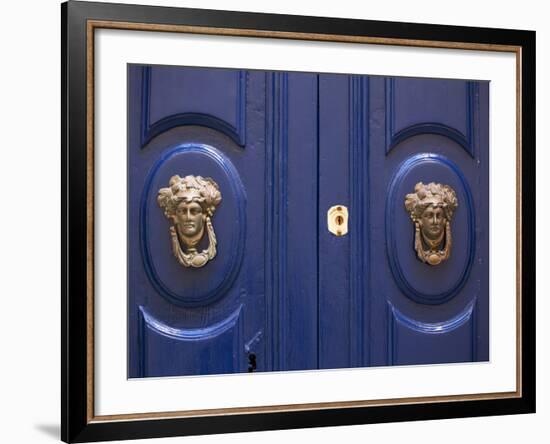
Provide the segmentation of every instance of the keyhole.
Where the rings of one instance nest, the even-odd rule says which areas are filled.
[[[254,372],[255,369],[256,371],[257,366],[256,361],[256,357],[255,353],[249,353],[248,356],[248,372]]]
[[[343,236],[347,234],[348,230],[348,211],[346,207],[342,205],[337,205],[330,208],[327,212],[327,227],[329,232],[336,236]]]

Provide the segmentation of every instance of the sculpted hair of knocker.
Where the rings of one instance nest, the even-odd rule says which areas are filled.
[[[419,260],[430,265],[437,265],[446,260],[450,257],[452,245],[451,222],[454,212],[458,206],[458,201],[454,190],[450,186],[432,182],[426,185],[420,182],[415,185],[414,193],[406,194],[405,206],[415,226],[415,249]]]
[[[178,175],[173,175],[169,182],[169,187],[159,189],[157,200],[165,215],[171,223],[170,230],[173,254],[182,266],[195,268],[202,267],[216,256],[216,248],[217,242],[211,219],[221,201],[221,195],[218,185],[213,179],[189,175],[182,178]],[[208,235],[209,243],[208,248],[200,252],[197,251],[197,245],[204,236],[205,226]],[[182,243],[185,247],[185,252],[182,248]]]

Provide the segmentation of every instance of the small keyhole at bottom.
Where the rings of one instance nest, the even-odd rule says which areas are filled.
[[[343,217],[341,216],[337,216],[336,219],[336,224],[338,225],[342,225],[344,221]]]
[[[255,353],[249,353],[248,356],[248,372],[255,372],[253,371],[257,369],[256,357]]]

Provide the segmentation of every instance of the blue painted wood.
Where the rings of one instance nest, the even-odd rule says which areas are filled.
[[[421,134],[436,134],[448,137],[460,145],[474,158],[476,142],[475,132],[479,129],[475,123],[479,108],[476,102],[478,95],[478,82],[451,82],[446,80],[430,79],[399,78],[391,77],[385,79],[385,86],[386,100],[385,106],[386,114],[386,148],[388,152],[402,141],[410,137]]]
[[[489,210],[490,206],[489,193],[489,173],[490,149],[496,149],[489,146],[489,82],[480,82],[476,84],[473,104],[476,109],[474,124],[475,128],[475,143],[479,148],[476,153],[479,170],[477,176],[476,191],[476,227],[480,227],[476,232],[476,254],[479,270],[476,279],[478,285],[476,310],[477,314],[475,327],[477,335],[476,350],[476,361],[489,361],[489,341],[490,337],[489,326],[489,264],[490,260],[489,251]]]
[[[281,294],[284,310],[281,314],[283,345],[280,364],[283,370],[295,370],[317,368],[318,353],[317,348],[318,323],[317,316],[317,294],[318,290],[317,247],[318,240],[317,225],[317,202],[318,192],[317,175],[317,76],[313,74],[297,73],[288,73],[288,83],[287,150],[285,155],[286,167],[286,182],[283,186],[284,191],[280,197],[285,208],[279,218],[285,229],[283,248],[285,270],[280,269],[285,280],[285,292]]]
[[[476,312],[476,300],[474,299],[464,310],[452,318],[437,322],[423,322],[405,315],[398,310],[389,303],[388,312],[389,316],[388,323],[388,353],[390,365],[403,365],[433,363],[450,363],[475,361],[477,357]]]
[[[319,267],[319,368],[340,368],[349,367],[356,359],[350,338],[353,332],[351,326],[356,314],[352,312],[350,299],[351,291],[351,243],[352,235],[336,237],[327,230],[327,212],[330,207],[340,204],[351,208],[350,188],[352,183],[350,172],[351,158],[350,148],[351,138],[350,119],[352,108],[350,98],[350,81],[347,76],[337,75],[321,75],[319,79],[319,236],[319,251],[318,255]],[[350,216],[350,232],[355,225],[355,216],[352,212]]]
[[[267,313],[267,325],[269,333],[267,344],[267,351],[269,367],[276,371],[284,368],[285,348],[283,318],[286,308],[286,270],[287,220],[286,210],[288,151],[288,73],[266,73],[266,107],[265,111],[266,125],[266,153],[267,157],[266,170],[266,205],[267,203],[265,245],[267,273],[266,277]]]
[[[154,317],[143,307],[139,307],[140,332],[140,347],[141,351],[139,368],[140,372],[139,377],[156,376],[171,376],[205,374],[214,374],[245,371],[245,360],[234,351],[239,349],[242,342],[243,318],[241,314],[242,304],[225,319],[208,327],[191,329],[175,328]],[[159,348],[163,350],[162,355],[158,353]]]
[[[211,71],[200,68],[187,68],[183,72],[180,67],[160,66],[141,66],[142,73],[141,112],[141,143],[143,147],[158,135],[174,127],[186,125],[200,125],[213,128],[225,134],[243,147],[246,142],[246,94],[247,72],[242,70]],[[197,88],[197,86],[209,84],[209,88]],[[235,106],[228,106],[231,102]]]
[[[417,302],[427,304],[441,304],[455,296],[468,281],[475,257],[475,209],[470,188],[463,174],[456,164],[442,155],[430,153],[420,153],[410,157],[398,167],[390,184],[386,205],[386,225],[387,255],[394,280],[402,293]],[[429,267],[410,254],[410,249],[401,248],[402,245],[414,245],[414,233],[410,228],[411,222],[403,204],[405,195],[412,191],[417,182],[428,183],[432,181],[449,185],[456,191],[459,205],[453,217],[453,246],[451,258],[436,267]]]
[[[203,328],[188,329],[182,328],[175,328],[164,323],[160,320],[155,318],[147,312],[146,308],[140,306],[139,308],[144,322],[147,327],[159,334],[171,338],[183,341],[203,341],[211,339],[223,334],[235,326],[239,318],[242,307],[241,305],[225,319],[219,322]]]
[[[181,123],[156,134],[142,150],[143,74],[143,66],[131,65],[128,70],[129,103],[128,178],[128,201],[129,377],[247,372],[248,360],[245,344],[266,327],[265,273],[263,244],[265,236],[265,105],[265,74],[257,72],[245,73],[247,93],[238,93],[237,79],[244,76],[231,70],[209,70],[206,76],[189,75],[186,68],[171,69],[172,78],[181,73],[185,82],[154,82],[151,89],[152,121],[172,118],[171,113],[196,113],[226,119],[229,126],[237,126],[235,117],[244,97],[246,123],[240,126],[250,140],[243,148],[234,138],[207,121]],[[200,174],[213,177],[222,187],[222,201],[212,220],[218,239],[218,254],[206,268],[193,270],[186,269],[177,263],[171,254],[167,220],[155,201],[157,188],[165,187],[171,174]],[[221,334],[193,342],[163,335],[145,323],[140,306],[154,319],[179,332],[206,331],[224,322],[241,307],[234,327]],[[258,371],[266,370],[265,335],[260,335],[255,347]],[[190,91],[204,91],[202,108],[188,108]],[[211,98],[207,85],[218,80],[228,91]],[[147,271],[151,264],[159,277],[155,280]],[[173,96],[163,110],[161,97]]]
[[[488,233],[488,82],[372,77],[355,75],[275,72],[131,65],[128,70],[129,88],[128,193],[129,377],[247,372],[253,355],[255,371],[289,370],[480,361],[489,359]],[[165,186],[171,174],[199,174],[215,178],[222,191],[222,202],[212,220],[218,237],[218,256],[203,269],[184,269],[171,255],[167,221],[155,202],[157,189]],[[420,181],[449,183],[458,193],[459,205],[452,223],[454,243],[451,259],[435,268],[417,261],[412,241],[415,230],[404,208],[404,197]],[[338,238],[327,231],[327,209],[338,203],[349,207],[349,235]]]
[[[488,338],[488,241],[489,237],[488,200],[488,83],[453,80],[371,78],[370,128],[371,240],[371,268],[371,365],[397,365],[488,360],[489,355]],[[404,199],[418,181],[428,182],[433,181],[449,184],[458,192],[459,206],[452,223],[453,237],[453,251],[450,260],[435,267],[424,264],[416,259],[413,244],[414,228],[404,207]],[[469,311],[468,322],[455,329],[432,329],[428,327],[452,323]],[[389,310],[389,316],[379,316],[385,309]]]
[[[266,115],[268,165],[266,176],[268,193],[266,197],[267,208],[266,255],[270,270],[266,282],[268,323],[271,334],[268,340],[272,369],[277,370],[304,369],[317,367],[317,194],[317,76],[309,74],[266,73],[267,110]]]
[[[152,167],[145,183],[140,202],[140,235],[141,255],[144,261],[144,268],[152,284],[159,293],[171,302],[179,305],[194,306],[210,303],[223,296],[232,285],[240,269],[246,238],[246,195],[239,174],[229,160],[215,148],[204,144],[188,143],[169,148]],[[223,200],[212,221],[217,236],[225,241],[217,246],[217,257],[206,267],[198,269],[184,268],[173,259],[169,239],[169,223],[162,211],[159,211],[157,201],[158,190],[167,186],[171,177],[176,173],[183,177],[187,175],[199,175],[213,178],[224,191]],[[224,224],[223,220],[232,220],[235,224]],[[200,249],[207,247],[205,239],[200,245]],[[166,242],[158,242],[164,238]]]

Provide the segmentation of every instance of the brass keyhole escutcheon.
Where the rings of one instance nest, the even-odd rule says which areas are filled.
[[[330,208],[327,213],[327,223],[329,231],[336,236],[343,236],[347,234],[348,230],[348,208],[342,205],[337,205]]]

